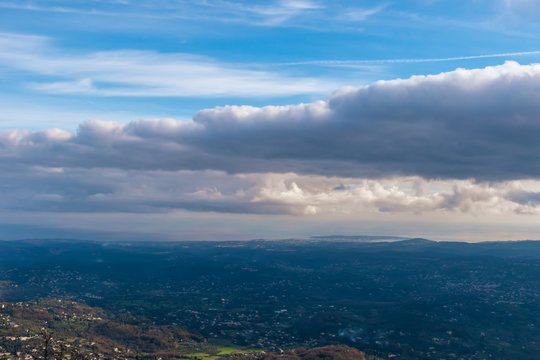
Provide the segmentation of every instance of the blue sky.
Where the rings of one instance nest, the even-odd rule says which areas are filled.
[[[383,79],[404,78],[418,74],[433,74],[461,67],[474,68],[500,64],[511,58],[525,64],[538,61],[540,55],[539,27],[535,20],[540,11],[534,1],[313,1],[160,1],[151,4],[143,1],[61,1],[0,1],[0,29],[2,33],[4,54],[0,59],[2,74],[1,91],[4,113],[0,119],[0,128],[22,127],[36,129],[54,126],[72,130],[82,121],[95,118],[120,121],[157,117],[190,118],[200,109],[229,104],[257,106],[306,102],[326,98],[330,92],[342,86],[359,86]],[[201,69],[202,73],[189,76],[192,65],[202,59],[219,72],[239,71],[236,77],[213,79],[210,69]],[[127,62],[122,70],[106,63],[108,57]],[[17,56],[4,56],[14,50],[5,43],[17,41]],[[23,66],[20,60],[25,57],[34,58],[34,66]],[[475,56],[533,52],[533,53],[476,58]],[[242,91],[241,77],[254,84]],[[106,79],[112,72],[119,72],[117,82]],[[162,69],[165,62],[176,69]],[[137,82],[124,79],[139,76]],[[422,61],[426,59],[441,59],[441,61]]]
[[[37,237],[105,237],[167,239],[222,239],[319,235],[329,233],[428,236],[441,239],[514,239],[540,237],[540,173],[538,156],[540,73],[540,5],[533,0],[289,1],[135,1],[131,0],[45,1],[0,1],[0,211],[0,238]]]

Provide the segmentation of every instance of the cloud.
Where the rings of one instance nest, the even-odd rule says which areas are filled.
[[[0,8],[41,12],[99,17],[119,17],[127,20],[131,18],[151,20],[164,20],[173,21],[178,20],[216,23],[236,23],[242,25],[265,27],[300,27],[321,31],[324,23],[324,29],[329,30],[343,27],[343,23],[363,21],[372,16],[382,11],[386,6],[375,6],[366,8],[354,6],[344,6],[340,3],[326,1],[288,0],[249,2],[241,1],[227,1],[221,0],[203,1],[161,1],[159,6],[146,4],[139,2],[104,2],[100,4],[92,3],[90,7],[85,4],[74,4],[70,2],[59,2],[59,5],[30,3],[22,4],[12,2],[0,1]]]
[[[347,20],[357,22],[361,22],[385,9],[389,4],[383,4],[375,7],[369,8],[348,8],[341,17],[343,20]]]
[[[262,184],[253,201],[273,201],[294,207],[294,212],[308,214],[323,213],[350,214],[366,212],[412,213],[441,212],[477,214],[503,214],[508,213],[539,214],[538,203],[516,201],[515,194],[519,193],[523,197],[537,197],[535,190],[540,185],[540,181],[534,181],[526,185],[517,181],[490,183],[477,182],[473,180],[426,180],[419,177],[396,177],[381,179],[337,178],[302,176],[292,174],[268,174],[261,176]]]
[[[539,123],[540,65],[523,66],[510,62],[499,66],[378,82],[365,87],[341,89],[325,101],[287,106],[229,106],[203,110],[197,113],[192,121],[165,119],[144,120],[122,123],[95,120],[83,122],[75,133],[57,129],[34,131],[19,129],[0,131],[0,205],[6,211],[165,213],[178,210],[243,214],[348,215],[371,213],[525,214],[537,214],[540,208]]]
[[[403,213],[412,214],[435,213],[483,215],[490,214],[540,214],[540,181],[509,181],[493,183],[477,182],[473,180],[426,180],[419,177],[394,177],[379,179],[329,177],[286,173],[229,174],[219,171],[191,171],[129,170],[94,168],[56,168],[36,166],[29,168],[14,168],[1,172],[0,181],[2,189],[0,197],[0,211],[39,212],[133,213],[160,214],[181,210],[241,214],[303,215],[331,215],[362,216],[366,214],[390,214]]]
[[[534,50],[536,51],[528,51],[504,53],[485,54],[479,55],[461,56],[442,58],[418,58],[384,59],[360,60],[316,60],[275,64],[278,66],[312,65],[332,67],[343,67],[360,68],[364,67],[368,69],[376,69],[377,64],[389,64],[412,63],[448,62],[464,60],[470,60],[492,58],[503,58],[536,55],[540,55],[540,51]]]
[[[137,169],[152,170],[217,170],[232,173],[290,172],[331,176],[371,178],[394,176],[419,176],[426,178],[469,179],[496,181],[540,177],[540,122],[537,115],[540,111],[540,65],[519,65],[513,61],[500,66],[469,70],[463,69],[441,74],[378,82],[361,88],[346,88],[335,93],[326,101],[286,106],[253,107],[249,106],[227,106],[199,111],[189,123],[168,119],[136,121],[126,124],[93,120],[85,122],[72,134],[56,130],[37,131],[9,130],[0,132],[0,154],[3,166],[27,164],[32,166]]]
[[[272,96],[276,97],[300,94],[309,94],[324,93],[338,86],[336,81],[295,76],[282,72],[260,70],[254,65],[227,63],[203,56],[180,53],[162,53],[151,51],[123,50],[94,52],[84,54],[67,52],[54,48],[51,39],[35,36],[0,33],[0,65],[13,70],[25,71],[36,75],[40,80],[34,80],[30,87],[41,92],[56,94],[72,94],[101,96],[220,97],[233,97],[246,96],[253,97]]]
[[[165,119],[144,120],[122,123],[95,120],[83,122],[74,134],[57,128],[35,131],[18,129],[0,131],[0,158],[1,210],[65,212],[98,212],[164,213],[179,210],[242,214],[286,214],[317,216],[407,213],[412,214],[435,213],[462,214],[538,214],[540,210],[539,121],[540,65],[521,65],[509,62],[500,66],[385,81],[359,88],[345,88],[331,95],[327,101],[285,106],[229,106],[203,110],[197,113],[192,121]]]

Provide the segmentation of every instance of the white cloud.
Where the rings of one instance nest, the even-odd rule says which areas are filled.
[[[298,94],[325,93],[338,86],[335,81],[305,77],[291,76],[284,72],[273,72],[258,70],[253,66],[222,62],[206,57],[189,54],[168,54],[149,51],[122,50],[85,53],[70,53],[54,48],[50,39],[40,37],[0,33],[0,64],[8,68],[25,71],[36,75],[47,76],[49,80],[34,81],[31,85],[34,89],[47,93],[60,94],[78,94],[100,96],[168,96],[187,97],[284,96]]]
[[[317,213],[345,213],[350,214],[368,212],[396,212],[419,213],[439,211],[452,213],[495,214],[517,213],[522,214],[540,214],[540,204],[529,202],[525,203],[516,201],[515,194],[527,194],[531,197],[537,196],[535,190],[540,185],[540,181],[530,182],[526,188],[520,181],[512,181],[496,183],[479,183],[473,180],[425,180],[419,177],[397,177],[381,179],[337,178],[302,176],[294,174],[268,174],[262,177],[264,181],[253,201],[274,201],[290,205],[294,212],[302,212],[304,208],[317,209]]]
[[[385,9],[389,5],[384,4],[375,7],[369,8],[348,8],[343,12],[342,19],[357,22],[365,21],[368,18],[380,12]]]

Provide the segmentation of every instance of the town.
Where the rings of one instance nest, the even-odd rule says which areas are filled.
[[[371,356],[406,359],[472,359],[516,357],[527,359],[532,350],[539,349],[538,278],[540,268],[537,242],[507,243],[507,247],[458,243],[447,244],[416,240],[381,243],[292,241],[232,243],[136,243],[107,245],[97,242],[35,242],[24,248],[15,242],[2,244],[13,256],[1,263],[3,314],[15,303],[39,308],[53,298],[55,306],[73,301],[78,312],[53,312],[58,322],[74,324],[75,319],[91,324],[107,317],[119,324],[130,324],[154,329],[156,338],[167,337],[167,332],[179,333],[189,349],[217,344],[233,345],[245,349],[273,352],[302,347],[309,348],[331,345],[345,345],[356,348]],[[5,340],[18,334],[20,342],[30,341],[21,321],[2,314]],[[101,327],[100,331],[107,333],[110,329]],[[80,309],[100,309],[85,312]]]

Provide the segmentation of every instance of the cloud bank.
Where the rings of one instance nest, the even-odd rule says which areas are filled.
[[[365,87],[342,89],[323,101],[306,104],[267,107],[231,106],[202,110],[190,121],[154,119],[120,123],[93,120],[82,123],[74,134],[57,128],[35,131],[17,129],[0,131],[0,211],[44,212],[133,213],[162,213],[180,210],[242,214],[328,215],[373,213],[534,214],[540,213],[540,67],[508,62],[501,66],[470,70],[460,69],[449,73],[378,82]]]
[[[0,174],[2,189],[0,197],[0,211],[109,213],[117,212],[147,214],[186,210],[194,212],[209,212],[243,214],[304,215],[348,215],[374,213],[408,213],[413,214],[438,213],[482,215],[519,214],[540,214],[540,181],[534,180],[491,183],[479,183],[473,180],[426,180],[419,177],[399,177],[379,179],[344,178],[306,175],[265,173],[232,175],[216,171],[150,171],[132,170],[35,167],[24,171],[14,170]]]
[[[519,65],[513,61],[500,66],[469,70],[462,69],[442,74],[378,82],[365,87],[343,89],[331,95],[328,100],[305,104],[267,107],[229,106],[203,110],[197,113],[191,122],[163,119],[136,121],[125,124],[93,120],[81,124],[76,133],[53,129],[39,131],[9,130],[0,132],[0,154],[3,168],[27,166],[98,168],[133,170],[216,170],[231,173],[295,173],[345,177],[378,178],[393,176],[418,176],[428,179],[474,179],[482,181],[498,181],[540,177],[540,65]]]

